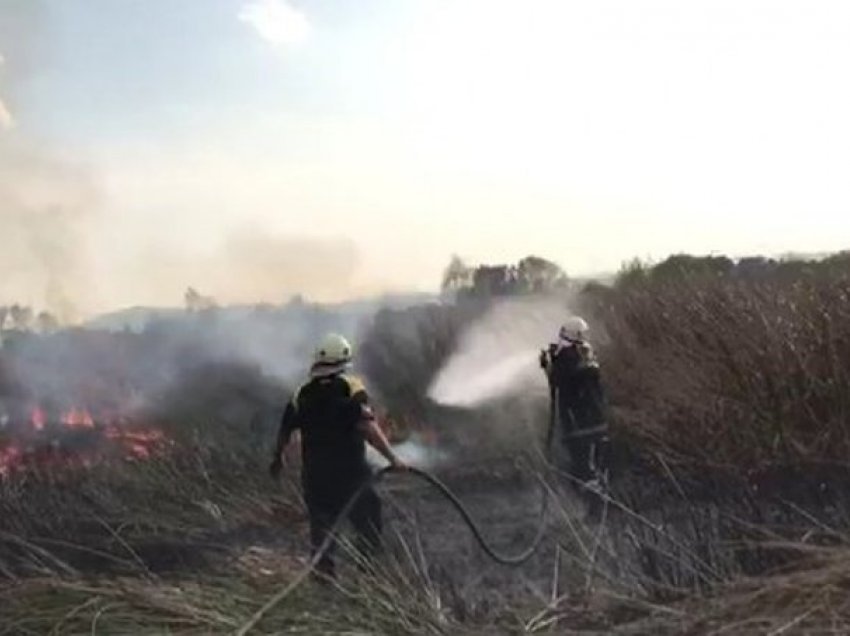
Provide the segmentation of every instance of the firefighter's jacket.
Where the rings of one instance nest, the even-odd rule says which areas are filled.
[[[301,434],[302,460],[302,477],[306,482],[325,481],[331,480],[342,483],[360,480],[371,472],[366,457],[366,444],[364,436],[358,425],[365,419],[373,418],[367,394],[361,380],[347,374],[341,373],[322,377],[315,377],[299,388],[288,403],[281,422],[277,445],[278,454],[288,441],[293,431],[299,430]]]
[[[558,417],[567,437],[580,437],[607,434],[606,403],[599,365],[594,352],[589,342],[562,340],[551,345],[541,353],[541,365],[547,374],[553,405],[557,407]]]

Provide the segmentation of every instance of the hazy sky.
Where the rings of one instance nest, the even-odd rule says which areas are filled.
[[[0,304],[29,292],[32,303],[67,270],[77,278],[63,294],[87,310],[141,303],[175,304],[190,283],[224,300],[280,300],[300,287],[316,298],[332,299],[386,289],[434,287],[452,252],[474,261],[515,260],[531,252],[555,259],[573,274],[611,270],[631,257],[662,257],[674,251],[742,253],[833,250],[850,247],[850,2],[805,0],[523,0],[0,0],[0,131],[0,148],[13,158],[0,161],[0,201],[27,202],[5,224],[28,242],[36,234],[23,220],[45,208],[68,210],[64,224],[75,229],[59,266],[19,248],[0,287]],[[37,155],[37,179],[22,169],[18,154]],[[52,211],[39,218],[39,232],[52,223]]]

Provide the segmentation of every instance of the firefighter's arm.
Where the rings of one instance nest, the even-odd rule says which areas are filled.
[[[360,410],[358,424],[358,428],[368,443],[376,449],[394,468],[403,470],[407,468],[406,464],[395,454],[386,436],[380,426],[371,408],[367,402],[364,393],[360,393],[357,400]]]
[[[366,440],[371,445],[396,469],[405,470],[407,466],[395,453],[385,435],[375,419],[363,419],[358,425]]]
[[[557,345],[550,344],[547,348],[541,349],[539,355],[539,366],[543,369],[547,376],[550,374],[553,358],[557,349]]]
[[[539,364],[541,369],[548,373],[549,363],[549,355],[547,349],[541,349],[539,353]]]
[[[282,467],[282,455],[290,440],[293,432],[297,426],[296,417],[296,409],[292,400],[287,405],[284,412],[278,432],[273,458],[269,470],[272,476],[276,477],[280,474]]]
[[[396,455],[383,431],[380,427],[369,403],[369,399],[364,386],[360,380],[351,376],[345,376],[351,392],[351,404],[356,410],[354,417],[358,429],[368,443],[376,449],[394,468],[403,470],[407,468],[406,464]]]

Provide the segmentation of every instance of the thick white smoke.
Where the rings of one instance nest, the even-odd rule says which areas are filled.
[[[432,469],[450,460],[451,456],[449,452],[433,443],[428,443],[419,436],[414,434],[404,441],[393,445],[393,449],[397,456],[409,464],[424,469]],[[386,460],[371,446],[367,445],[367,459],[374,467],[380,467],[386,465]]]
[[[531,392],[545,392],[545,381],[538,365],[539,350],[554,338],[559,326],[570,313],[563,299],[547,298],[521,299],[501,300],[479,320],[472,324],[461,337],[458,348],[437,375],[429,390],[429,398],[443,405],[474,408],[496,398]]]

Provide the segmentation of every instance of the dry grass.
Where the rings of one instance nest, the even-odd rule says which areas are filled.
[[[298,574],[304,564],[274,560],[273,555],[254,553],[232,562],[226,574],[182,572],[180,576],[166,579],[158,577],[32,577],[0,589],[0,634],[179,634],[189,636],[204,634],[232,634],[250,624],[252,634],[377,634],[416,633],[437,635],[463,633],[464,629],[441,607],[440,596],[429,586],[426,575],[405,561],[391,559],[379,567],[366,567],[362,573],[353,572],[343,581],[330,587],[307,580],[282,602],[268,608],[254,626],[251,620],[266,600]],[[251,560],[263,556],[262,568]]]
[[[665,499],[658,510],[636,510],[620,499],[610,504],[604,526],[583,522],[575,501],[560,496],[551,521],[551,536],[561,544],[559,560],[541,591],[537,585],[488,590],[490,603],[478,606],[462,591],[467,572],[435,567],[421,536],[447,520],[432,518],[397,536],[387,560],[358,574],[349,564],[340,585],[328,590],[307,580],[280,604],[269,609],[251,633],[416,634],[636,634],[777,633],[845,633],[850,626],[846,596],[850,570],[850,550],[840,534],[798,514],[807,533],[791,544],[771,529],[753,529],[748,542],[730,540],[730,527],[720,521],[734,508],[697,506]],[[250,479],[225,485],[221,471],[181,472],[181,485],[166,496],[165,484],[147,473],[165,468],[139,465],[121,472],[124,487],[136,476],[170,502],[145,503],[136,484],[134,514],[150,514],[149,524],[117,526],[99,533],[91,529],[73,539],[89,549],[105,551],[123,563],[82,568],[54,544],[22,535],[0,537],[3,547],[16,542],[25,559],[0,588],[0,634],[233,634],[303,569],[303,524],[284,529],[279,512],[270,511],[268,484],[255,491]],[[155,572],[139,549],[147,539],[201,548],[212,530],[236,529],[249,519],[297,542],[287,545],[231,542],[211,561]],[[780,555],[769,574],[747,577],[740,560],[754,555]],[[70,528],[75,515],[55,501],[56,527]],[[456,563],[466,563],[466,542],[458,539]],[[297,503],[279,495],[278,505],[296,511]],[[190,503],[201,497],[208,503],[193,510]],[[514,570],[518,584],[525,574]],[[833,547],[822,545],[827,534]],[[113,507],[113,525],[120,518]],[[100,515],[108,510],[101,500]]]
[[[254,633],[398,634],[850,634],[850,546],[844,533],[850,522],[847,473],[850,442],[850,281],[846,267],[832,263],[791,271],[780,268],[745,277],[732,270],[671,277],[632,271],[612,290],[593,289],[582,298],[606,333],[600,351],[615,410],[616,433],[651,470],[645,473],[623,464],[602,527],[581,521],[573,498],[559,494],[551,522],[545,577],[531,580],[518,570],[513,587],[487,589],[487,603],[472,598],[461,564],[470,565],[468,544],[458,538],[450,565],[433,563],[418,536],[448,521],[440,516],[397,536],[390,557],[379,566],[349,573],[332,590],[307,582],[265,614]],[[151,462],[100,467],[90,472],[36,474],[0,485],[0,634],[233,634],[302,570],[303,513],[295,487],[273,492],[265,474],[268,449],[210,418],[210,423],[175,431],[176,451]],[[392,410],[410,404],[419,413],[429,408],[423,392],[460,330],[481,308],[434,307],[382,314],[362,352]],[[216,409],[227,409],[226,388],[231,382],[216,383]],[[181,420],[198,410],[191,404],[179,411]],[[488,473],[479,483],[499,491]],[[461,474],[458,480],[476,488],[479,482]]]
[[[146,461],[99,465],[89,470],[55,468],[0,482],[0,569],[8,578],[97,571],[133,574],[184,567],[203,562],[206,554],[216,555],[223,541],[247,528],[290,523],[301,516],[300,503],[293,491],[273,492],[259,457],[225,442],[174,448],[171,453]]]
[[[725,469],[730,471],[784,469],[836,464],[846,468],[850,454],[850,267],[813,266],[789,280],[787,271],[779,269],[753,277],[724,274],[687,276],[657,279],[648,274],[628,278],[612,292],[588,299],[611,344],[603,350],[606,374],[619,417],[620,434],[633,440],[644,452],[661,454],[670,465]]]
[[[690,634],[719,634],[739,636],[754,634],[800,634],[835,635],[848,633],[850,625],[850,551],[846,547],[829,549],[806,549],[803,545],[787,546],[797,551],[806,551],[807,560],[788,572],[766,577],[746,578],[717,590],[713,594],[689,599],[632,624],[622,626],[621,633]]]

